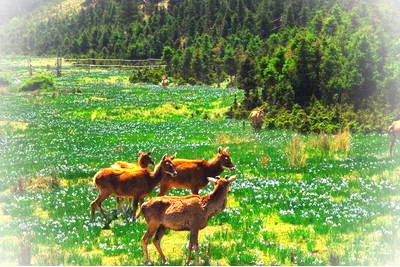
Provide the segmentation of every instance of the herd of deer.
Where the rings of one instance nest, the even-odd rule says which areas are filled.
[[[232,162],[227,148],[219,148],[216,156],[210,160],[177,159],[173,156],[164,155],[152,172],[148,167],[155,164],[151,157],[151,152],[139,152],[139,158],[138,163],[131,163],[119,161],[107,168],[100,170],[94,177],[94,183],[99,192],[97,198],[90,204],[90,213],[92,218],[97,209],[105,217],[105,213],[101,206],[103,201],[111,195],[117,196],[117,208],[124,209],[124,198],[130,199],[128,206],[132,206],[132,215],[135,219],[142,213],[148,226],[146,233],[142,238],[142,243],[144,251],[144,259],[146,263],[150,262],[147,249],[148,242],[154,236],[153,243],[161,256],[161,260],[165,263],[165,257],[160,246],[161,239],[166,229],[171,229],[177,231],[190,231],[189,252],[186,263],[190,263],[192,247],[196,255],[196,265],[199,265],[198,232],[207,226],[209,218],[225,209],[230,184],[235,180],[236,176],[222,178],[218,176],[227,168],[233,171],[235,167]],[[182,188],[191,190],[192,194],[187,196],[164,196],[172,188]],[[200,189],[204,188],[209,182],[215,184],[214,190],[209,194],[202,196],[198,195]],[[158,196],[143,204],[144,200],[159,183],[160,191]],[[137,208],[140,203],[140,211],[137,215]]]
[[[225,168],[229,168],[232,172],[235,168],[228,153],[228,148],[219,148],[217,155],[209,161],[203,160],[177,159],[173,156],[164,155],[152,172],[148,167],[155,164],[149,152],[140,152],[138,163],[119,161],[108,168],[101,169],[94,177],[94,183],[100,193],[90,206],[90,213],[92,218],[97,208],[104,217],[106,216],[100,204],[111,195],[117,196],[117,207],[123,210],[125,197],[130,200],[128,206],[132,207],[132,215],[135,219],[142,213],[148,227],[142,238],[142,243],[144,251],[144,259],[146,263],[150,263],[147,247],[149,240],[154,236],[153,243],[160,255],[164,263],[165,259],[160,243],[166,229],[190,231],[189,252],[186,262],[187,265],[191,259],[191,253],[193,246],[196,254],[196,264],[199,265],[198,232],[207,226],[209,218],[225,209],[230,184],[235,180],[236,176],[225,178],[218,178]],[[390,144],[390,154],[392,157],[395,140],[400,137],[400,121],[394,121],[388,129]],[[172,188],[182,188],[191,190],[192,194],[187,196],[164,196]],[[209,194],[202,196],[198,195],[200,189],[204,188],[209,182],[215,184],[214,190]],[[160,190],[159,195],[144,204],[144,200],[159,183]],[[141,210],[137,215],[137,208],[140,203]]]

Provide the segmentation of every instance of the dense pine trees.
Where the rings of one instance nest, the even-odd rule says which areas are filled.
[[[225,81],[246,91],[244,103],[236,103],[237,108],[250,109],[263,104],[279,106],[289,109],[309,106],[318,101],[323,105],[337,104],[350,105],[356,109],[363,108],[372,99],[395,110],[400,94],[400,35],[398,31],[400,8],[395,0],[373,0],[369,1],[349,0],[188,0],[151,1],[130,0],[88,0],[79,13],[69,16],[54,16],[46,20],[15,20],[0,28],[0,50],[6,53],[12,52],[29,54],[138,59],[149,58],[162,58],[167,65],[166,71],[169,77],[180,83],[219,83]]]

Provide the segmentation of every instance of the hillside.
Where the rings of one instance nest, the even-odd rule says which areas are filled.
[[[57,15],[62,15],[69,14],[73,11],[79,11],[85,1],[86,0],[17,0],[13,1],[9,0],[4,0],[0,6],[0,24],[4,28],[8,27],[13,28],[15,27],[11,20],[27,22],[31,23],[36,21],[43,21]]]
[[[276,106],[285,108],[287,112],[293,114],[299,111],[297,105],[304,109],[318,101],[324,106],[339,104],[330,120],[336,125],[338,120],[346,121],[340,114],[345,113],[350,118],[361,116],[360,123],[351,127],[363,131],[380,130],[384,128],[375,119],[378,114],[390,114],[390,119],[396,119],[400,110],[396,99],[400,98],[400,32],[400,3],[395,0],[372,1],[316,0],[226,0],[222,1],[212,0],[201,1],[191,0],[150,1],[132,0],[87,0],[82,8],[76,3],[79,12],[50,16],[39,12],[32,15],[14,19],[0,28],[0,39],[6,40],[0,44],[1,54],[58,55],[66,57],[86,57],[140,59],[162,57],[167,67],[165,72],[177,84],[219,84],[225,81],[246,91],[244,102],[232,107],[229,117],[246,117],[248,111],[256,107]],[[319,130],[303,124],[301,130]],[[353,114],[363,108],[366,114]],[[280,110],[269,115],[286,114]],[[309,114],[315,112],[310,109],[302,112]],[[357,126],[367,124],[366,130]],[[365,111],[373,106],[374,110]],[[46,11],[50,15],[56,12]],[[368,114],[375,114],[371,119]]]

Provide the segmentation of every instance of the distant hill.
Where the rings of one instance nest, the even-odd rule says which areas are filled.
[[[47,2],[50,2],[50,0],[3,0],[0,6],[0,24],[7,22],[10,19],[14,17],[20,16],[33,11],[35,10]]]
[[[33,20],[42,20],[55,15],[56,14],[67,14],[73,11],[79,11],[82,5],[86,0],[2,0],[0,7],[0,25],[8,23],[11,19],[15,18],[18,20],[22,20],[29,16]]]

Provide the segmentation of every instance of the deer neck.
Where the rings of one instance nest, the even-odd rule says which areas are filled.
[[[227,198],[228,188],[226,187],[217,186],[212,193],[210,193],[206,199],[206,204],[205,204],[207,215],[208,219],[209,218],[224,210],[226,206],[227,200]]]
[[[223,171],[224,170],[219,160],[218,156],[216,156],[216,157],[212,159],[207,162],[207,176],[210,177],[214,177],[221,174]]]
[[[152,187],[155,187],[160,181],[163,175],[163,171],[161,165],[162,164],[158,164],[155,168],[153,172],[151,173],[150,174],[150,183]]]
[[[138,161],[138,165],[142,168],[147,168],[148,166],[144,163],[140,161]]]

